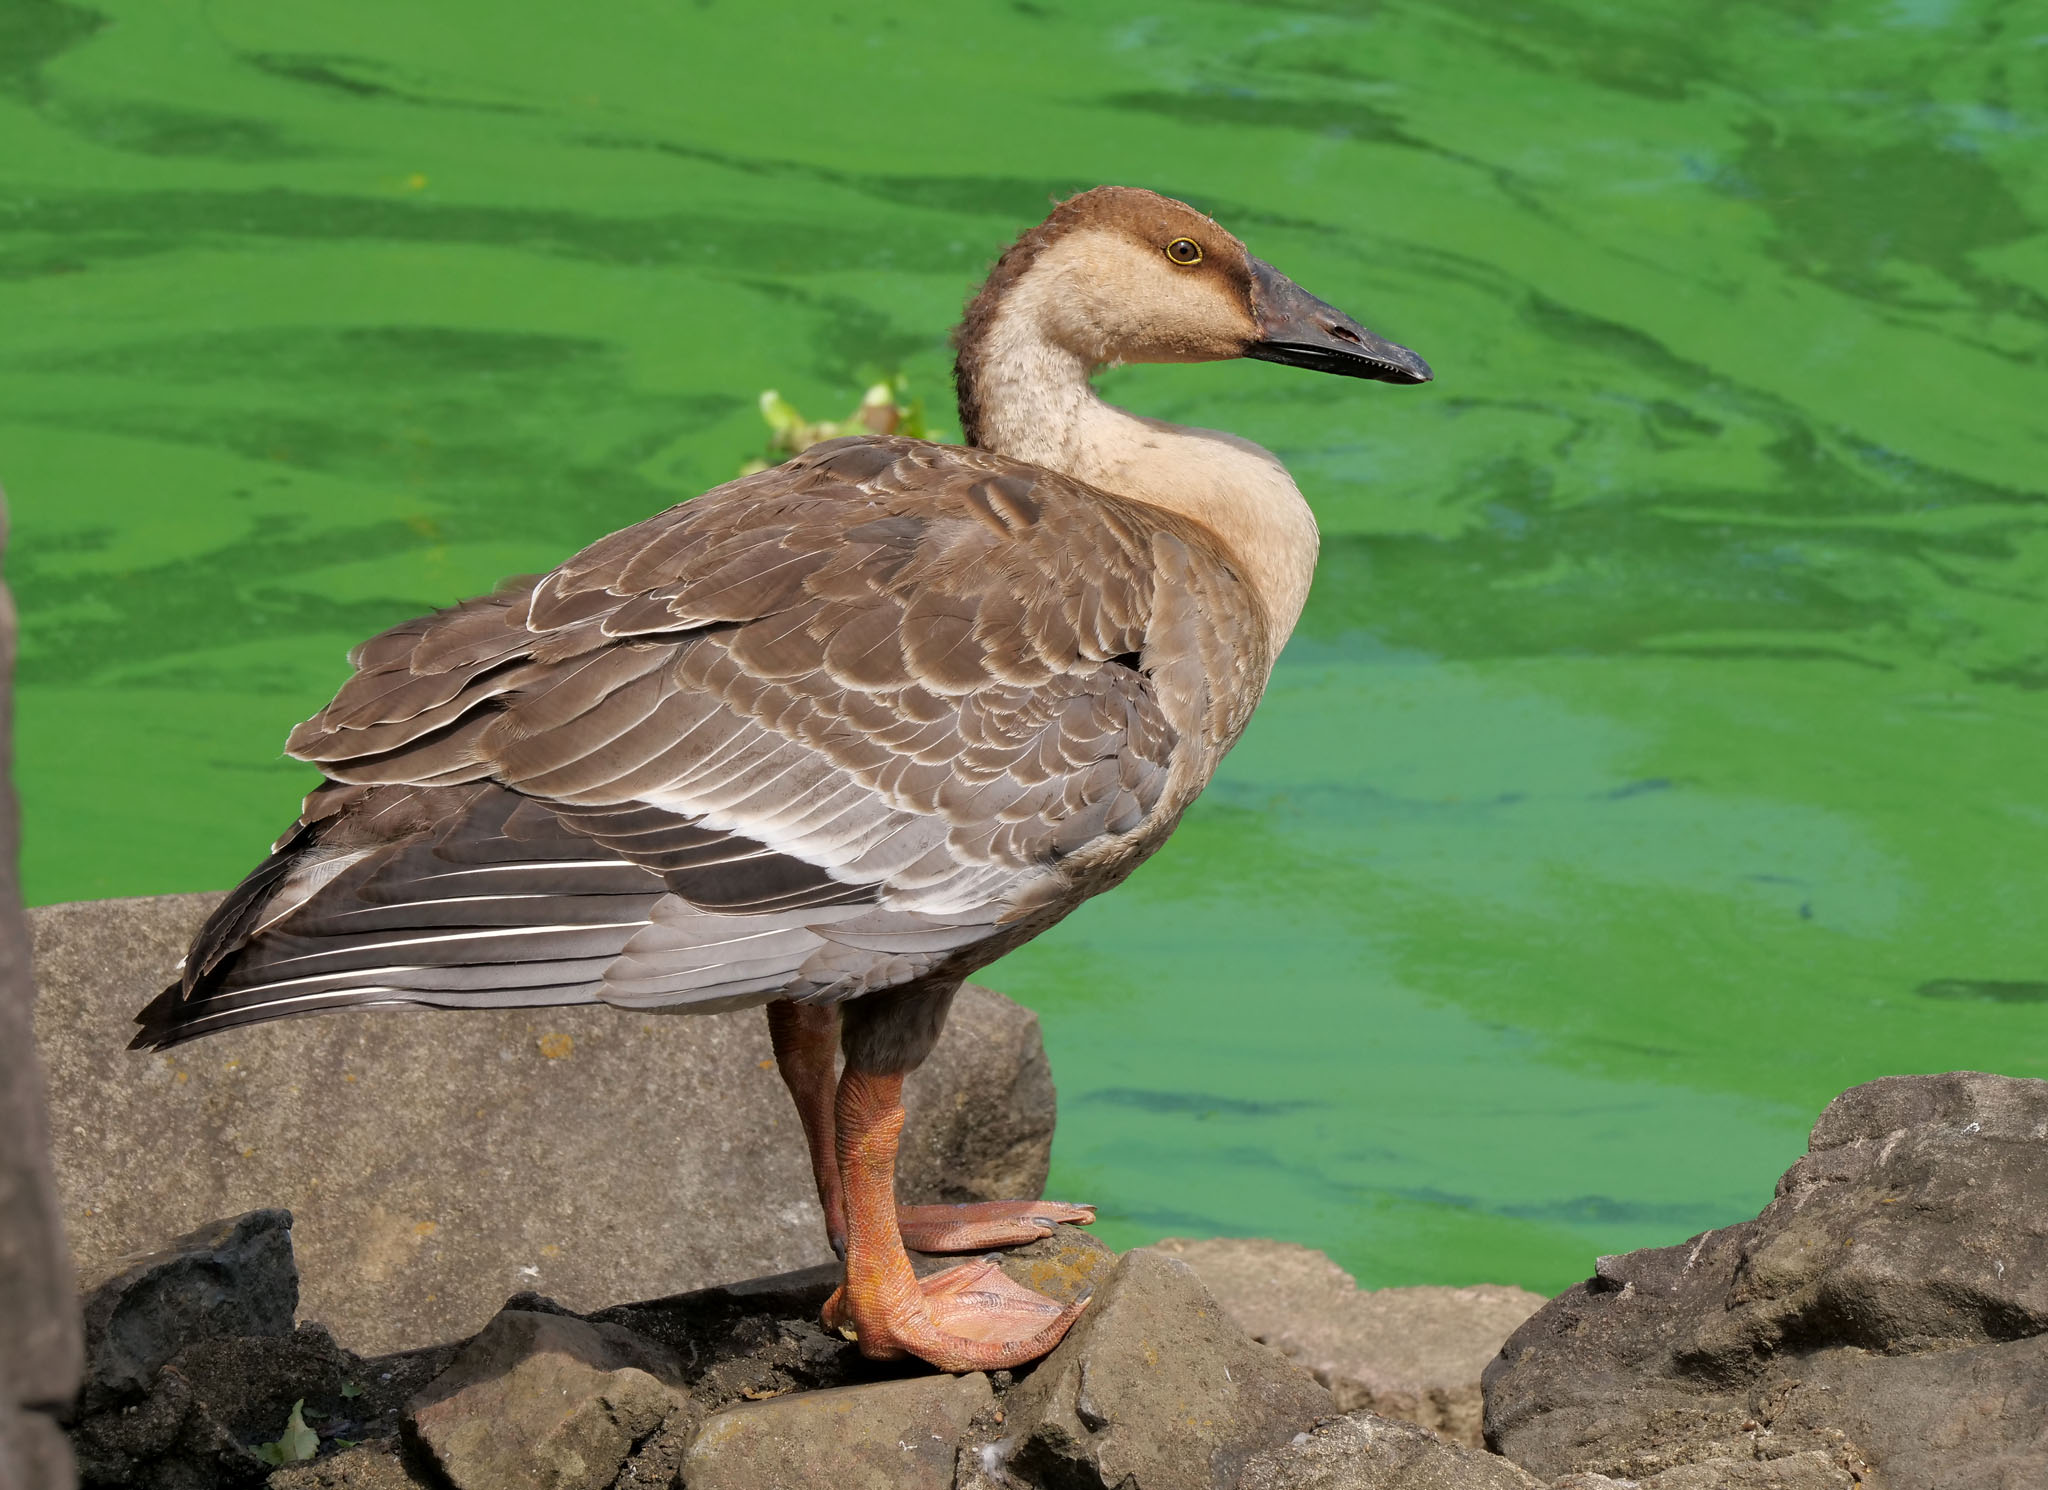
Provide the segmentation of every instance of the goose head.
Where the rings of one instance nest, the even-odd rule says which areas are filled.
[[[956,338],[956,390],[966,444],[1053,470],[1118,496],[1174,511],[1210,530],[1267,612],[1270,655],[1276,655],[1300,615],[1312,578],[1319,539],[1313,514],[1278,457],[1241,436],[1138,416],[1101,401],[1090,384],[1096,369],[1119,363],[1259,359],[1350,377],[1406,384],[1426,383],[1433,376],[1426,362],[1296,285],[1208,217],[1181,202],[1141,189],[1103,186],[1071,198],[1009,248],[971,302]]]
[[[1237,237],[1185,203],[1139,188],[1104,186],[1071,197],[1008,249],[969,306],[955,344],[959,353],[956,376],[971,439],[984,385],[1018,372],[1057,376],[1054,366],[996,368],[995,362],[1054,364],[1069,359],[1087,372],[1125,362],[1175,363],[1251,358],[1353,377],[1403,384],[1430,382],[1432,371],[1419,355],[1372,332],[1346,313],[1310,294],[1271,265],[1252,256]]]

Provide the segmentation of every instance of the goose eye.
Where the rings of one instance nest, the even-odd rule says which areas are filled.
[[[1202,248],[1193,240],[1188,238],[1178,238],[1168,244],[1165,251],[1168,257],[1177,264],[1186,266],[1201,263],[1203,256]]]

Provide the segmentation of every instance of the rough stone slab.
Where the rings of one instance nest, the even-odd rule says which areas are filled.
[[[1156,1247],[1186,1260],[1243,1330],[1302,1365],[1331,1390],[1341,1412],[1363,1411],[1415,1423],[1477,1449],[1483,1445],[1480,1375],[1507,1337],[1546,1302],[1542,1296],[1511,1286],[1411,1287],[1365,1291],[1324,1253],[1297,1244],[1255,1239],[1164,1240]]]
[[[1887,1078],[1842,1094],[1816,1122],[1809,1151],[1780,1181],[1776,1199],[1754,1220],[1668,1247],[1600,1259],[1593,1278],[1551,1301],[1510,1338],[1484,1376],[1488,1442],[1540,1475],[1592,1472],[1642,1482],[1693,1465],[1818,1454],[1847,1472],[1874,1466],[1879,1483],[1937,1490],[2048,1484],[2048,1179],[2048,1082],[1971,1073]]]
[[[1504,1458],[1450,1442],[1418,1425],[1361,1411],[1325,1422],[1286,1445],[1255,1456],[1248,1463],[1236,1490],[1545,1490],[1543,1483]]]
[[[683,1476],[692,1490],[952,1490],[960,1445],[976,1418],[991,1415],[996,1402],[987,1376],[978,1373],[958,1377],[930,1376],[806,1393],[738,1406],[716,1414],[704,1423],[683,1462]]]
[[[11,595],[0,585],[0,1485],[27,1490],[61,1490],[74,1482],[69,1453],[48,1414],[70,1400],[81,1376],[82,1342],[56,1184],[52,1173],[43,1068],[31,1030],[36,992],[30,969],[30,937],[22,914],[17,858],[19,831],[17,799],[12,787],[12,677],[18,625]],[[4,538],[4,506],[0,506],[0,538]]]
[[[410,1405],[407,1427],[458,1490],[601,1490],[612,1483],[629,1456],[672,1417],[692,1410],[678,1364],[663,1348],[616,1325],[593,1325],[570,1316],[503,1310]]]
[[[1332,1396],[1309,1373],[1245,1335],[1182,1260],[1150,1248],[1127,1252],[1064,1341],[1013,1390],[1006,1402],[1005,1460],[1008,1471],[1029,1484],[1118,1486],[1125,1490],[1229,1490],[1251,1455],[1286,1443],[1335,1411]]]
[[[77,1267],[88,1273],[210,1218],[260,1206],[289,1206],[304,1277],[303,1314],[327,1322],[348,1347],[368,1355],[471,1335],[515,1291],[537,1288],[582,1311],[830,1260],[796,1116],[777,1075],[760,1013],[665,1018],[598,1008],[480,1012],[362,1011],[233,1030],[156,1055],[125,1051],[135,1011],[164,985],[215,894],[54,905],[31,911],[42,996],[35,1021],[51,1076],[56,1172]],[[1035,1016],[998,994],[964,988],[935,1055],[910,1081],[900,1190],[906,1200],[1031,1198],[1041,1194],[1054,1122],[1053,1091]]]
[[[161,1368],[188,1345],[224,1336],[286,1336],[293,1332],[299,1289],[292,1248],[290,1212],[271,1209],[208,1223],[148,1255],[120,1261],[116,1272],[88,1290],[83,1306],[88,1368],[79,1406],[86,1412],[147,1390]]]

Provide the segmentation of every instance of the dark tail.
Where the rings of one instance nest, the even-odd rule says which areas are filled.
[[[306,819],[213,911],[196,936],[179,977],[139,1013],[131,1049],[165,1049],[191,1039],[248,1024],[346,1008],[415,1005],[476,1008],[557,1005],[593,1001],[604,969],[622,950],[665,890],[659,876],[598,846],[540,805],[499,787],[390,787],[325,789],[309,799]]]
[[[316,833],[316,824],[302,821],[207,917],[185,956],[179,981],[166,988],[135,1017],[140,1028],[128,1049],[164,1049],[207,1032],[181,1030],[183,1006],[219,967],[248,941],[266,906],[283,885],[293,866],[305,856]]]

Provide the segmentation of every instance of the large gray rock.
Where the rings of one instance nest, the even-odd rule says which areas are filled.
[[[1543,1296],[1510,1286],[1410,1287],[1365,1291],[1325,1254],[1293,1243],[1235,1238],[1202,1240],[1168,1239],[1155,1246],[1186,1261],[1244,1331],[1305,1367],[1334,1394],[1338,1409],[1412,1422],[1475,1448],[1482,1447],[1481,1374],[1504,1340],[1545,1302]]]
[[[702,1426],[683,1463],[683,1481],[695,1490],[953,1490],[959,1447],[978,1419],[991,1420],[996,1402],[987,1376],[976,1373],[958,1377],[928,1376],[818,1391],[743,1404],[711,1416]]]
[[[1009,1394],[1002,1468],[1029,1485],[1057,1487],[1113,1487],[1117,1490],[1229,1490],[1252,1455],[1285,1443],[1335,1411],[1332,1397],[1309,1373],[1244,1334],[1182,1260],[1149,1248],[1126,1253],[1064,1341]]]
[[[616,1325],[598,1325],[559,1315],[509,1309],[500,1313],[410,1405],[407,1425],[457,1490],[606,1490],[632,1454],[673,1419],[694,1419],[693,1406],[681,1383],[681,1366],[663,1348]]]
[[[221,1337],[290,1335],[294,1329],[299,1284],[292,1251],[290,1213],[265,1209],[204,1226],[143,1257],[124,1261],[113,1275],[90,1288],[83,1303],[88,1366],[79,1406],[84,1413],[147,1391],[161,1368],[188,1345]]]
[[[1544,1484],[1504,1458],[1449,1442],[1416,1424],[1387,1419],[1365,1411],[1327,1421],[1284,1446],[1253,1457],[1235,1490],[1545,1490]]]
[[[760,1013],[674,1018],[586,1008],[461,1013],[370,1011],[239,1029],[155,1055],[126,1052],[134,1012],[165,985],[213,894],[56,905],[31,912],[42,995],[36,1025],[52,1078],[55,1163],[76,1262],[88,1273],[209,1218],[265,1205],[291,1208],[304,1278],[303,1310],[366,1355],[472,1334],[514,1290],[536,1288],[585,1310],[830,1260],[797,1119],[776,1072]],[[966,988],[934,1056],[909,1082],[901,1191],[907,1200],[1037,1197],[1042,1191],[1054,1121],[1054,1096],[1035,1017],[998,994]]]
[[[12,1490],[61,1490],[74,1480],[69,1452],[51,1414],[70,1400],[82,1370],[81,1335],[49,1154],[44,1082],[30,1025],[35,989],[31,976],[29,939],[22,915],[17,864],[18,814],[12,783],[12,676],[17,630],[12,599],[0,585],[0,1485]]]
[[[1595,1277],[1555,1299],[1510,1338],[1484,1376],[1488,1443],[1542,1476],[1589,1471],[1637,1481],[1718,1460],[1740,1463],[1811,1455],[1844,1472],[1874,1465],[1882,1483],[1925,1490],[1995,1490],[2048,1484],[2048,1158],[2048,1082],[1973,1073],[1885,1078],[1843,1093],[1819,1118],[1807,1153],[1779,1182],[1777,1197],[1756,1219],[1675,1246],[1601,1259]]]

